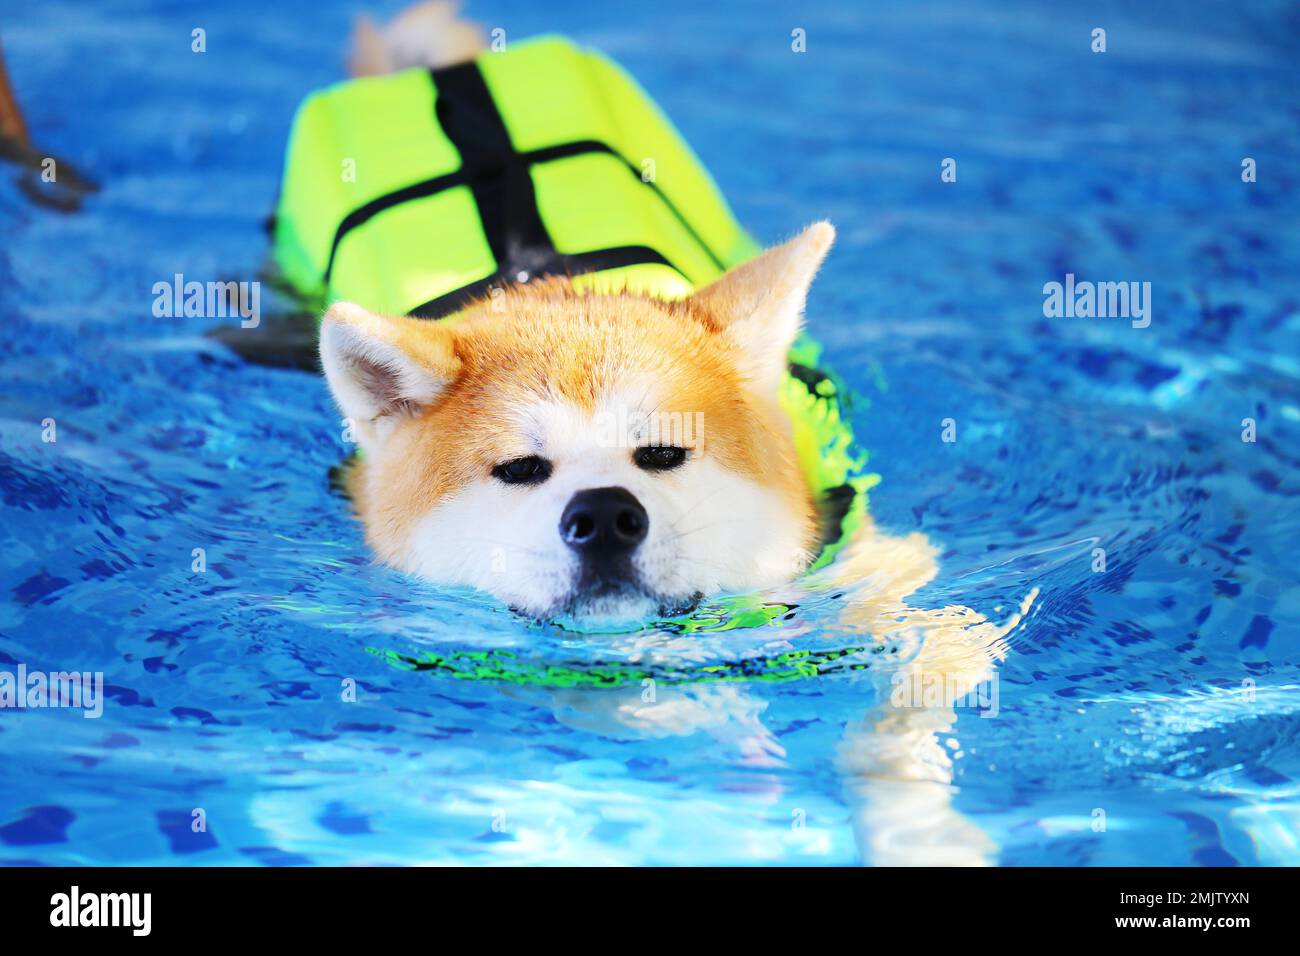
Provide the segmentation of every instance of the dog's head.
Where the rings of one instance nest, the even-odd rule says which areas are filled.
[[[790,347],[797,335],[807,289],[835,234],[824,222],[728,273],[686,300],[671,302],[641,296],[583,294],[562,279],[517,286],[443,321],[380,317],[350,304],[336,304],[325,315],[321,332],[321,358],[334,397],[354,428],[363,454],[349,484],[370,543],[382,561],[437,583],[472,585],[533,616],[628,619],[685,608],[701,594],[752,589],[787,582],[805,566],[816,548],[818,519],[777,395]]]

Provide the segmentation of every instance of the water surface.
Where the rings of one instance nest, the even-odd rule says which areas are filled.
[[[809,303],[808,324],[855,393],[857,431],[883,481],[871,495],[882,536],[924,535],[936,550],[934,578],[905,599],[917,611],[963,607],[1008,631],[998,645],[996,718],[969,708],[917,718],[915,740],[879,724],[890,675],[922,655],[925,628],[868,629],[845,608],[880,591],[879,578],[830,592],[791,587],[758,597],[800,605],[792,619],[765,629],[593,638],[526,624],[481,595],[418,584],[371,564],[356,524],[326,478],[345,451],[325,385],[312,375],[248,365],[203,337],[220,319],[153,317],[154,282],[257,276],[292,108],[310,88],[339,78],[349,6],[235,1],[202,12],[165,2],[11,4],[0,32],[37,143],[98,177],[104,188],[71,216],[32,206],[7,171],[0,179],[0,669],[102,670],[109,698],[98,721],[70,711],[0,711],[0,861],[13,864],[800,863],[923,860],[1025,864],[1294,864],[1298,862],[1300,531],[1300,244],[1297,191],[1300,20],[1293,4],[1106,3],[1085,14],[1049,3],[872,5],[867,9],[745,4],[743,13],[694,4],[476,3],[470,12],[515,38],[558,29],[624,62],[673,117],[754,233],[768,243],[826,216],[841,236]],[[1042,286],[1067,274],[1152,283],[1152,322],[1044,318]],[[485,679],[397,668],[377,652],[495,662]],[[621,668],[613,687],[514,680],[508,675],[559,666],[578,674]],[[745,662],[805,651],[822,655],[808,676],[776,680]],[[1093,27],[1107,28],[1107,53],[1089,51]],[[1258,182],[1241,182],[1242,157],[1257,160]],[[957,159],[957,183],[939,181],[945,157]],[[793,28],[807,30],[807,53],[790,51]],[[736,679],[692,683],[711,665]],[[206,29],[207,53],[191,52],[193,28]],[[57,443],[41,441],[45,418],[57,421]]]

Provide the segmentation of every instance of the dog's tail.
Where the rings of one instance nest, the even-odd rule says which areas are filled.
[[[348,62],[349,72],[355,76],[377,75],[415,67],[440,68],[471,60],[487,47],[486,35],[480,25],[459,18],[459,0],[429,0],[407,7],[389,23],[379,26],[365,16],[359,18],[354,29]]]

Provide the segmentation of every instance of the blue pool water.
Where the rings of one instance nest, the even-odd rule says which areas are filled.
[[[1022,864],[1297,864],[1300,820],[1300,472],[1300,9],[1294,3],[988,4],[737,5],[478,2],[468,12],[512,39],[557,29],[618,57],[666,108],[718,179],[743,221],[766,242],[827,216],[841,236],[810,301],[808,324],[857,396],[857,430],[882,478],[870,505],[883,536],[922,533],[937,550],[937,574],[905,600],[912,609],[968,608],[1001,624],[1028,600],[1028,611],[1002,639],[996,718],[960,707],[946,724],[881,722],[890,677],[924,652],[926,629],[869,634],[849,609],[874,580],[829,594],[795,587],[763,596],[802,605],[782,626],[708,633],[586,637],[527,625],[482,596],[414,583],[370,563],[357,527],[326,477],[345,452],[324,384],[310,374],[246,365],[203,336],[222,320],[153,317],[154,282],[257,276],[291,111],[305,91],[338,78],[351,5],[238,0],[203,11],[163,2],[5,4],[0,35],[37,144],[96,175],[104,188],[71,216],[34,206],[0,169],[0,669],[103,671],[108,701],[97,721],[70,710],[0,710],[0,862],[12,864],[817,863],[926,861]],[[1044,318],[1042,286],[1070,272],[1082,279],[1151,282],[1152,321]],[[743,679],[749,660],[866,647],[804,679],[692,682],[713,665]],[[493,663],[500,679],[475,680],[397,668],[369,649]],[[578,675],[619,667],[632,676],[610,688],[503,679],[550,665]],[[1107,29],[1107,53],[1089,51],[1092,28]],[[943,158],[957,159],[957,182],[939,181]],[[1242,183],[1242,158],[1257,160],[1258,182]],[[807,30],[807,53],[790,51],[793,28]],[[193,28],[206,29],[207,53],[190,51]]]

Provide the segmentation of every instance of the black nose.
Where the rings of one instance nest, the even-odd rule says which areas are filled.
[[[586,557],[615,556],[632,552],[645,538],[648,531],[648,516],[644,508],[630,492],[621,487],[608,487],[581,491],[574,495],[561,516],[559,527],[561,536],[568,545]]]

